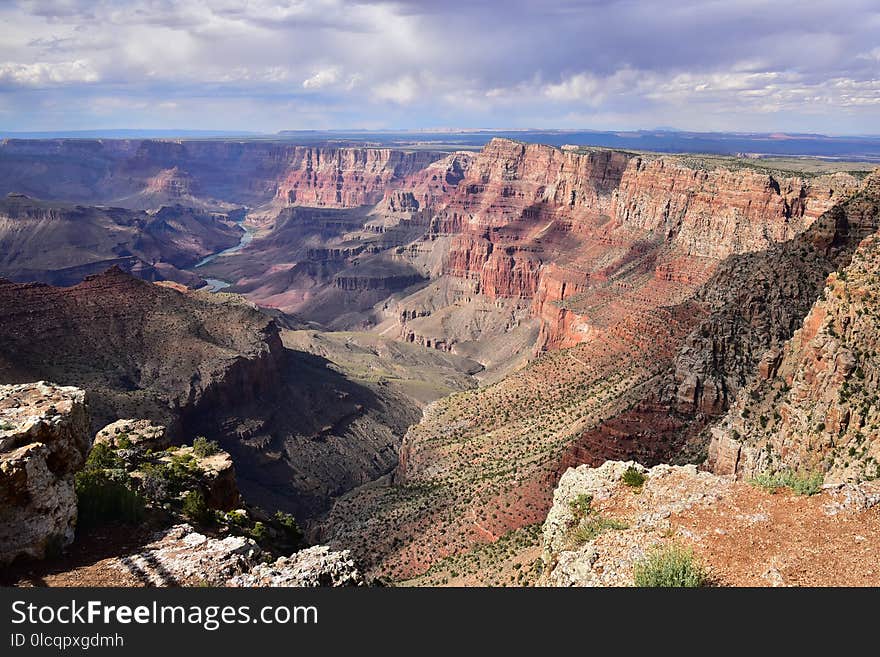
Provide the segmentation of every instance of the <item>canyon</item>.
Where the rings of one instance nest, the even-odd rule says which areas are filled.
[[[819,173],[794,165],[784,170],[758,159],[659,154],[574,146],[560,148],[496,138],[477,152],[261,141],[5,140],[0,146],[0,264],[0,383],[46,380],[87,390],[95,429],[123,417],[163,423],[176,444],[200,434],[216,439],[235,461],[243,497],[253,504],[294,513],[314,540],[353,554],[369,576],[424,583],[437,566],[495,546],[535,557],[557,484],[569,468],[597,468],[607,461],[636,461],[643,466],[699,464],[722,477],[750,478],[775,468],[822,470],[829,485],[877,477],[874,285],[880,194],[871,166],[843,163]],[[209,292],[208,279],[230,283],[218,293]],[[253,239],[240,243],[243,221]]]

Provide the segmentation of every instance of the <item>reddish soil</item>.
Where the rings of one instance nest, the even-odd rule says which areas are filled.
[[[699,538],[694,543],[695,554],[710,568],[714,580],[721,586],[880,586],[880,507],[858,512],[827,515],[823,508],[829,501],[827,494],[806,497],[783,491],[773,494],[746,484],[736,484],[724,498],[708,508],[693,508],[670,520],[680,533],[684,530]]]

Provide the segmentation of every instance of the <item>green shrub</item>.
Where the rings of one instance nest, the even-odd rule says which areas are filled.
[[[303,534],[295,519],[292,515],[277,510],[274,517],[275,524],[280,528],[286,542],[294,548],[299,546],[303,538]]]
[[[579,518],[583,517],[591,512],[591,505],[593,498],[593,496],[589,494],[581,494],[569,503],[573,514]]]
[[[774,473],[769,472],[761,473],[751,480],[752,484],[770,491],[775,492],[782,488],[789,488],[797,494],[809,496],[820,493],[824,478],[823,474],[819,472],[812,473],[796,472],[787,470]]]
[[[77,496],[79,524],[83,526],[92,526],[110,522],[120,522],[126,524],[138,523],[145,515],[145,505],[143,497],[132,488],[130,478],[123,470],[83,469],[75,478],[75,488]]]
[[[142,486],[144,493],[149,499],[160,502],[192,490],[198,486],[204,472],[198,465],[197,459],[191,454],[171,453],[170,460],[144,464],[140,469],[143,473]]]
[[[100,443],[92,446],[83,469],[75,477],[75,489],[77,496],[79,522],[81,526],[90,526],[110,522],[120,522],[128,524],[139,522],[145,514],[145,500],[134,488],[132,480],[125,468],[125,462],[108,444]]]
[[[605,518],[597,515],[594,515],[580,524],[573,532],[572,537],[577,545],[581,545],[593,540],[602,533],[609,530],[623,530],[628,529],[629,525],[627,523],[614,519]]]
[[[157,500],[176,495],[196,487],[204,473],[198,465],[196,458],[191,454],[175,454],[171,455],[170,461],[144,465],[142,469],[145,474],[145,490],[156,492],[149,497]]]
[[[704,569],[697,563],[691,550],[674,545],[661,548],[654,549],[634,565],[634,585],[640,587],[702,587],[708,583],[708,576]]]
[[[161,502],[168,498],[170,493],[170,483],[168,477],[168,469],[162,464],[151,464],[149,463],[142,466],[141,470],[143,474],[141,481],[141,486],[144,494],[147,498],[156,502]]]
[[[622,475],[621,480],[625,485],[634,488],[640,488],[643,486],[647,479],[646,475],[644,474],[634,466],[630,466]]]
[[[185,516],[191,520],[201,524],[207,523],[214,517],[206,502],[204,495],[200,491],[194,490],[186,493],[183,500],[183,512]]]
[[[259,521],[257,521],[248,533],[251,538],[258,543],[265,541],[268,537],[269,531],[265,524]]]
[[[223,521],[226,522],[232,526],[239,527],[245,527],[248,522],[248,516],[246,511],[240,509],[227,512],[223,514]]]
[[[92,446],[83,469],[90,470],[108,469],[111,470],[124,470],[126,465],[124,460],[118,455],[112,447],[105,443],[99,443]]]
[[[203,436],[197,436],[193,442],[193,452],[197,458],[205,458],[216,454],[219,450],[219,444],[215,441],[211,441]]]

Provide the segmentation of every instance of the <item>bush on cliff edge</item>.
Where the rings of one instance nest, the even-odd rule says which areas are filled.
[[[92,449],[84,467],[75,477],[75,488],[77,496],[79,525],[84,526],[92,526],[109,522],[136,523],[143,519],[145,512],[145,501],[133,488],[130,476],[125,469],[123,460],[106,444],[97,444]]]
[[[696,560],[691,550],[675,545],[671,545],[663,548],[657,548],[649,552],[647,556],[634,565],[634,585],[640,587],[702,587],[708,583],[708,574]]]

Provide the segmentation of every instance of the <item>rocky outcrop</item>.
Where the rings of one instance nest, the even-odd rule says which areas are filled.
[[[52,552],[57,552],[73,541],[77,512],[74,475],[82,467],[90,445],[89,421],[84,392],[78,388],[57,386],[40,381],[32,384],[0,385],[0,563],[5,564],[21,556],[40,559]]]
[[[865,586],[880,581],[873,559],[867,558],[877,548],[874,532],[879,520],[871,508],[880,502],[880,486],[875,482],[826,486],[813,496],[798,495],[789,490],[770,490],[686,466],[658,465],[648,470],[633,462],[609,461],[596,468],[581,466],[564,472],[554,493],[553,503],[543,527],[542,558],[543,570],[537,582],[539,586],[633,586],[636,567],[642,568],[646,556],[672,549],[689,563],[691,572],[701,572],[705,586]],[[641,473],[642,483],[635,476],[624,477],[626,471]]]
[[[598,467],[582,466],[565,471],[553,495],[553,503],[543,527],[543,572],[538,584],[545,586],[631,586],[633,579],[633,565],[652,548],[668,542],[672,527],[669,516],[697,507],[709,507],[720,495],[729,491],[731,484],[729,479],[698,471],[695,466],[677,466],[659,465],[648,470],[634,462],[609,461]],[[624,473],[631,469],[645,476],[644,484],[635,489],[628,486],[622,480]],[[578,531],[592,522],[596,532]],[[611,507],[618,522],[613,526],[606,521],[612,517]]]
[[[185,446],[175,449],[174,455],[180,457],[192,456],[197,467],[201,472],[199,476],[200,488],[204,490],[206,504],[213,509],[229,510],[237,508],[241,503],[233,460],[229,453],[219,449],[214,453],[206,455],[200,455],[191,447]]]
[[[161,425],[155,425],[148,420],[117,420],[98,431],[94,439],[93,444],[106,444],[113,448],[121,447],[123,443],[142,450],[150,449],[154,451],[162,450],[170,446],[170,440],[166,428]]]
[[[226,582],[226,586],[241,587],[336,587],[365,586],[367,582],[347,550],[333,552],[329,547],[319,545],[302,550],[287,557],[282,557],[270,563],[259,563],[246,573],[234,577]]]
[[[128,575],[133,575],[143,584],[149,586],[191,586],[276,587],[362,586],[367,583],[347,552],[332,552],[325,546],[315,546],[268,563],[264,561],[266,555],[252,539],[242,536],[211,537],[200,533],[188,524],[180,524],[157,533],[153,540],[136,553],[114,559],[115,568]]]
[[[722,422],[712,429],[708,464],[717,472],[748,477],[767,471],[788,470],[823,473],[827,483],[880,478],[880,364],[877,360],[880,300],[880,237],[873,235],[862,242],[848,267],[830,275],[822,297],[817,301],[797,332],[782,348],[768,353],[762,361],[755,381],[743,392]]]
[[[221,586],[232,577],[248,571],[259,562],[262,551],[252,539],[242,536],[227,536],[223,538],[213,538],[200,533],[188,524],[179,524],[157,533],[151,542],[134,554],[119,557],[115,565],[122,572],[135,575],[145,586],[173,586],[200,585]]]

